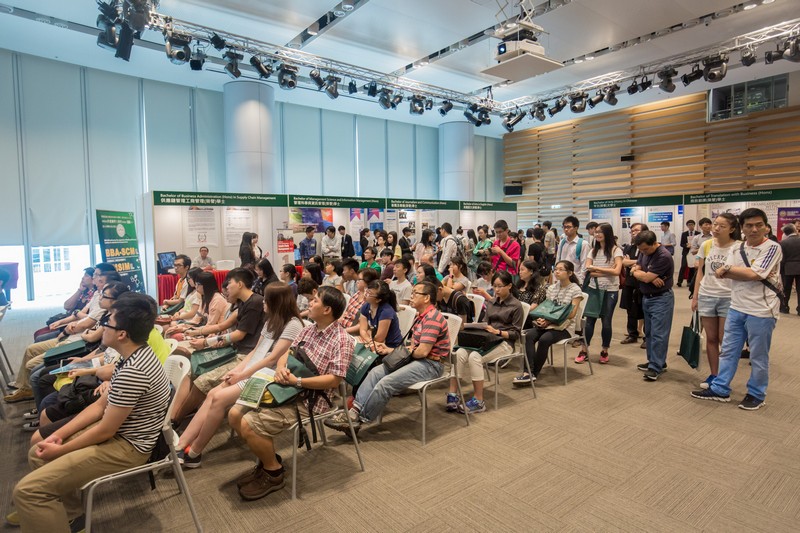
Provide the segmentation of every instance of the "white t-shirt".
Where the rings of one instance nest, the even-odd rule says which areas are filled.
[[[742,313],[761,318],[779,318],[780,301],[775,292],[759,281],[743,281],[731,280],[731,308]],[[780,263],[782,259],[782,251],[780,245],[773,241],[767,239],[757,247],[750,247],[745,242],[744,249],[753,271],[761,278],[765,279],[773,285],[778,287],[782,287],[780,276]],[[740,252],[741,243],[732,249],[726,263],[734,267],[745,267]]]
[[[405,278],[401,280],[393,280],[389,283],[389,287],[396,295],[397,300],[400,304],[406,301],[410,301],[413,289],[412,284]]]
[[[616,245],[612,251],[612,257],[609,262],[603,250],[597,251],[597,257],[593,257],[594,250],[590,253],[588,258],[592,260],[593,265],[600,268],[614,268],[615,260],[617,257],[622,258],[623,254],[621,249]],[[590,287],[594,287],[594,279],[597,279],[599,289],[617,291],[619,287],[619,275],[604,275],[592,279],[588,272]]]
[[[272,350],[274,344],[281,339],[293,341],[304,327],[304,323],[300,320],[296,318],[292,318],[285,326],[278,339],[273,340],[272,335],[268,329],[268,324],[265,323],[261,333],[261,338],[259,343],[256,347],[255,352],[246,365],[245,369],[251,368],[267,357]],[[241,380],[238,384],[242,389],[246,383],[247,380]]]
[[[567,287],[562,287],[560,281],[548,286],[546,293],[546,298],[560,305],[570,304],[575,298],[582,297],[582,290],[580,286],[574,283],[570,283]],[[574,324],[574,318],[567,320],[559,325],[553,324],[547,329],[565,330]]]
[[[461,291],[466,294],[470,291],[471,283],[467,277],[463,275],[457,278],[453,278],[449,275],[443,278],[443,283],[448,279],[452,278],[453,282],[461,283],[465,287]]]
[[[718,246],[716,240],[707,241],[701,245],[698,251],[697,256],[705,261],[705,272],[699,290],[699,295],[704,296],[718,298],[731,298],[731,280],[726,278],[717,278],[714,273],[719,268],[728,262],[728,258],[732,250],[738,251],[741,242],[737,241],[730,243],[728,247],[722,247]],[[709,247],[705,246],[709,242],[713,243]]]

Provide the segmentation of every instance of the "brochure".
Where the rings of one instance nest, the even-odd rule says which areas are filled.
[[[252,375],[247,381],[236,404],[245,406],[254,409],[258,408],[262,400],[269,402],[272,397],[264,398],[265,394],[271,396],[271,395],[266,389],[267,385],[274,381],[274,369],[264,368]]]

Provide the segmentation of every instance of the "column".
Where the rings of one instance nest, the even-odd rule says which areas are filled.
[[[274,88],[266,84],[252,80],[237,80],[225,84],[223,90],[224,132],[226,157],[227,192],[269,193],[282,193],[282,186],[274,170],[273,122],[274,118]]]
[[[474,200],[475,179],[474,172],[474,126],[466,121],[443,123],[439,127],[439,163],[440,167],[439,178],[439,198],[443,200]]]

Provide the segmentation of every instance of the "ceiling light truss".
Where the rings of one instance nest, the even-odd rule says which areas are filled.
[[[302,49],[317,38],[333,28],[349,14],[367,4],[370,0],[354,0],[349,2],[340,2],[329,11],[324,14],[302,31],[285,45],[287,48]]]

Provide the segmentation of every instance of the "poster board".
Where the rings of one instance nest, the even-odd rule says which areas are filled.
[[[96,210],[98,234],[102,258],[103,262],[112,263],[123,280],[133,292],[145,292],[145,284],[139,254],[139,248],[134,213],[128,212]]]

